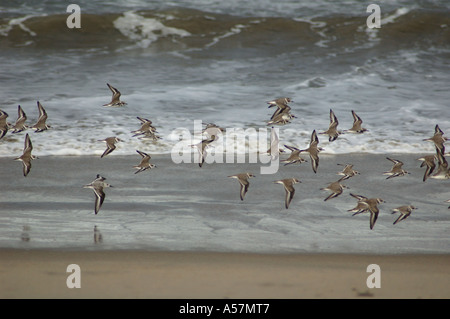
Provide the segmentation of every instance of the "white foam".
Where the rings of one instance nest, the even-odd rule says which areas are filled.
[[[135,41],[137,46],[143,48],[148,48],[150,45],[161,37],[176,36],[183,37],[191,35],[188,31],[181,29],[166,26],[159,21],[153,18],[146,18],[132,11],[124,13],[121,17],[117,18],[113,23],[115,28],[119,30],[122,34],[131,40]]]

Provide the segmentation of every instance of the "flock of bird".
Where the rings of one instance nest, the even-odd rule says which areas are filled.
[[[361,126],[363,121],[352,109],[353,125],[350,129],[343,131],[338,130],[338,119],[330,108],[330,123],[327,130],[317,133],[313,130],[308,148],[300,149],[290,145],[283,145],[292,152],[289,157],[281,161],[285,165],[307,162],[300,154],[308,152],[313,172],[317,173],[319,165],[319,153],[324,150],[318,146],[319,142],[318,135],[327,135],[330,143],[337,140],[340,135],[347,133],[360,134],[369,131]],[[422,163],[420,167],[426,167],[423,179],[424,183],[428,177],[436,179],[450,179],[450,171],[445,156],[445,143],[448,139],[436,124],[434,136],[423,140],[433,142],[437,153],[419,158]],[[47,124],[47,113],[39,101],[37,101],[39,117],[35,125],[28,127],[25,123],[28,118],[19,104],[18,109],[18,117],[14,125],[6,121],[8,114],[0,109],[0,140],[10,131],[14,134],[30,128],[42,133],[51,127]],[[276,107],[277,108],[266,125],[284,125],[290,123],[292,119],[297,118],[291,112],[291,108],[288,104],[293,100],[285,97],[268,102],[269,108]],[[370,212],[370,229],[373,229],[379,213],[378,204],[385,202],[380,198],[368,198],[364,196],[350,193],[357,201],[356,207],[347,211],[354,213],[352,216],[366,212]],[[197,144],[190,146],[199,150],[199,165],[201,168],[204,163],[208,147],[212,143],[217,140],[218,131],[222,132],[226,130],[210,122],[202,132],[208,136]],[[341,182],[361,173],[354,170],[352,164],[346,164],[341,172],[337,173],[343,177],[321,189],[332,193],[323,200],[327,201],[340,195],[346,187]],[[98,213],[105,199],[104,188],[113,186],[105,182],[106,178],[98,175],[93,182],[82,187],[93,189],[96,198],[94,213]],[[155,128],[149,119],[137,117],[141,124],[140,129],[130,132],[141,139],[150,139],[154,141],[160,139]],[[15,159],[21,161],[23,165],[23,174],[26,178],[31,168],[31,161],[38,158],[32,154],[32,144],[29,134],[26,133],[23,154]],[[273,182],[284,186],[285,192],[285,208],[288,209],[295,193],[294,185],[302,182],[296,178],[287,178]],[[243,202],[250,185],[249,178],[256,176],[251,173],[246,172],[227,177],[238,179],[240,186],[240,198]],[[387,157],[393,164],[390,171],[384,172],[388,179],[403,176],[409,173],[403,169],[403,162]],[[135,150],[142,158],[138,165],[134,166],[137,170],[135,174],[157,167],[150,163],[151,156],[139,150]],[[109,107],[120,107],[128,104],[120,99],[121,93],[107,82],[108,87],[112,93],[112,101],[102,106]],[[407,218],[416,207],[412,205],[405,205],[393,209],[392,214],[400,213],[394,224]],[[106,142],[106,149],[101,156],[102,158],[114,151],[116,143],[123,141],[113,136],[100,141]],[[278,137],[271,144],[271,148],[267,151],[270,156],[277,157],[286,151],[278,147]]]

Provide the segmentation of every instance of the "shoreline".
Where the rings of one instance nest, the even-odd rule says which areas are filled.
[[[450,298],[450,255],[424,254],[420,255],[306,254],[268,254],[246,253],[190,252],[106,251],[69,251],[0,249],[0,298],[8,299],[23,298],[96,298],[203,299],[318,299],[350,298]],[[69,264],[77,264],[80,268],[80,288],[68,289],[66,281],[71,272],[66,272]],[[372,263],[380,266],[380,288],[367,288],[367,280],[371,273],[366,269]]]
[[[390,169],[392,163],[385,159],[386,155],[322,155],[317,174],[312,171],[310,162],[295,165],[281,166],[276,174],[259,174],[260,163],[214,164],[175,164],[165,156],[151,156],[156,168],[137,174],[133,166],[139,163],[140,155],[131,156],[83,157],[48,157],[35,160],[30,174],[23,178],[21,163],[11,160],[0,159],[3,177],[0,186],[3,196],[0,207],[0,248],[38,249],[54,248],[63,249],[109,250],[120,249],[144,249],[160,251],[202,251],[276,253],[373,253],[377,254],[428,253],[450,253],[447,233],[450,217],[447,200],[450,196],[447,186],[449,180],[429,180],[421,182],[424,171],[415,155],[388,155],[404,161],[404,168],[412,174],[388,180],[382,173]],[[374,229],[370,231],[368,214],[353,216],[348,211],[357,205],[350,193],[371,197],[379,197],[387,201],[379,205],[380,213]],[[342,183],[348,187],[340,196],[324,202],[329,193],[320,189],[341,177],[336,173],[344,168],[339,164],[352,163],[359,174]],[[95,197],[92,191],[81,187],[92,181],[98,173],[114,186],[105,190],[106,198],[98,215],[93,212]],[[284,204],[285,190],[273,181],[297,176],[302,182],[295,185],[296,193],[288,210]],[[227,176],[247,171],[258,175],[250,180],[250,187],[243,202],[239,197],[239,183]],[[412,204],[418,207],[405,221],[392,225],[398,216],[391,214],[393,207]],[[101,244],[93,239],[97,235],[102,237]]]

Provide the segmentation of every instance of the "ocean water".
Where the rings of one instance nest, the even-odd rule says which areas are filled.
[[[19,104],[28,116],[27,124],[32,125],[38,118],[37,100],[46,108],[50,129],[39,134],[29,130],[14,134],[9,132],[0,141],[0,246],[16,248],[127,248],[272,252],[449,253],[449,212],[444,201],[448,199],[447,181],[420,182],[423,172],[415,158],[434,151],[434,145],[422,139],[432,136],[436,123],[447,135],[450,130],[450,2],[446,0],[424,1],[393,0],[377,2],[381,10],[381,29],[369,29],[366,24],[368,3],[355,0],[337,1],[200,0],[180,1],[76,1],[81,9],[81,29],[69,29],[66,24],[68,4],[60,1],[4,1],[0,2],[0,109],[9,114],[7,121],[14,124]],[[200,170],[197,164],[176,165],[167,159],[176,146],[196,143],[202,137],[193,134],[197,123],[215,123],[225,128],[264,130],[273,111],[266,102],[279,97],[290,97],[294,118],[291,123],[277,127],[281,143],[303,148],[308,145],[312,131],[322,132],[328,128],[330,108],[336,113],[341,130],[350,129],[353,121],[351,110],[356,111],[368,132],[359,135],[343,134],[334,143],[319,135],[320,145],[324,149],[318,175],[312,173],[308,162],[300,167],[282,167],[275,176],[265,176],[254,196],[242,203],[238,199],[238,183],[225,177],[247,169],[237,164],[207,165]],[[358,153],[360,157],[344,157],[367,172],[369,182],[360,179],[349,182],[353,192],[369,196],[389,197],[374,232],[368,232],[368,218],[349,218],[346,210],[354,207],[354,200],[346,194],[327,205],[320,188],[333,181],[338,157]],[[80,188],[92,180],[100,172],[117,187],[110,190],[101,215],[93,216],[93,191]],[[269,183],[274,179],[287,178],[293,174],[306,181],[298,185],[297,202],[286,215],[282,204],[283,190]],[[385,154],[396,154],[414,174],[389,183],[379,173],[391,168]],[[23,178],[20,163],[11,161],[22,153],[25,133],[30,134],[36,156],[30,176]],[[389,208],[416,202],[420,209],[412,217],[393,228]],[[152,120],[161,139],[157,141],[143,141],[131,135],[140,125],[138,116]],[[136,149],[154,155],[158,169],[134,176],[132,168],[139,159]],[[127,105],[119,108],[102,107],[112,99],[106,82],[119,89]],[[123,140],[109,157],[99,160],[106,146],[98,140],[115,135]],[[240,154],[261,152],[259,139],[248,139],[236,149]],[[94,229],[104,235],[103,247],[93,244]],[[167,182],[168,169],[172,183]]]
[[[101,155],[103,145],[98,140],[115,134],[126,141],[113,155],[133,154],[143,143],[129,133],[140,126],[137,116],[151,119],[162,138],[157,143],[145,142],[147,152],[167,155],[179,141],[181,130],[194,131],[194,121],[213,122],[225,128],[265,128],[273,109],[268,109],[266,102],[278,97],[291,97],[292,114],[297,116],[290,124],[279,127],[280,143],[300,146],[308,143],[311,132],[327,130],[329,122],[329,110],[333,109],[343,130],[352,127],[351,110],[356,110],[368,132],[356,138],[347,134],[333,144],[321,138],[326,153],[335,154],[355,152],[374,153],[396,152],[403,153],[433,152],[433,145],[422,140],[434,133],[436,123],[445,131],[450,129],[450,113],[448,88],[450,52],[450,4],[446,1],[380,1],[381,29],[367,29],[367,5],[357,1],[218,1],[197,0],[193,1],[77,1],[81,11],[81,29],[69,29],[66,24],[68,6],[58,1],[3,1],[0,5],[0,109],[9,114],[8,121],[13,123],[17,117],[17,106],[21,105],[28,117],[27,124],[32,125],[38,115],[36,101],[40,101],[47,111],[52,130],[32,137],[36,155]],[[8,134],[0,142],[0,157],[16,156],[23,148],[24,133]],[[106,82],[119,89],[127,105],[120,108],[106,108],[101,105],[110,102],[111,95]],[[241,152],[258,152],[258,146],[249,142]]]

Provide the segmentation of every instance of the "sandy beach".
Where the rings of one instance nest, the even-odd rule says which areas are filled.
[[[257,299],[340,298],[450,298],[450,255],[414,255],[390,256],[334,254],[243,254],[236,253],[112,251],[92,252],[37,250],[0,250],[0,298],[152,298],[165,299],[170,298]],[[369,275],[366,267],[372,263],[380,266],[381,288],[368,288],[366,282]],[[72,274],[65,271],[70,264],[80,265],[80,279],[81,287],[69,289],[66,284],[67,277]]]

